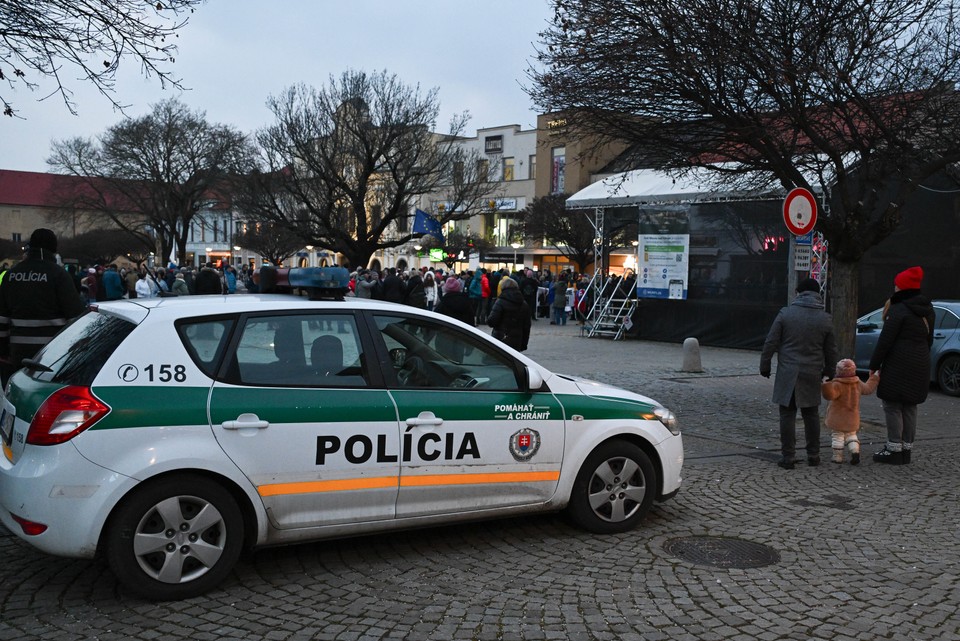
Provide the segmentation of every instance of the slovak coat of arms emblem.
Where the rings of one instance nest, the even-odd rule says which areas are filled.
[[[528,428],[524,428],[513,434],[510,438],[509,448],[512,455],[516,460],[522,462],[530,460],[538,451],[540,444],[540,436],[538,432]]]

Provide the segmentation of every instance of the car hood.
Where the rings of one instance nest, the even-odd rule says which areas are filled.
[[[633,401],[643,403],[655,407],[662,407],[662,404],[655,400],[641,394],[636,393],[611,385],[579,377],[571,376],[565,374],[559,375],[558,376],[573,382],[584,395],[594,398],[617,399],[627,401]]]

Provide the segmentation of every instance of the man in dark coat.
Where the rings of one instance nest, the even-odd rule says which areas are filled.
[[[817,280],[806,278],[798,284],[796,297],[791,304],[781,309],[768,333],[761,354],[760,375],[770,377],[773,353],[777,354],[777,370],[772,400],[778,404],[782,457],[778,465],[785,469],[794,469],[796,411],[799,406],[803,418],[808,465],[814,466],[819,464],[820,433],[819,406],[821,399],[821,383],[824,376],[832,378],[838,355],[831,317],[825,310]]]
[[[527,269],[519,283],[522,296],[530,310],[532,320],[537,320],[536,314],[537,304],[537,297],[540,284],[538,279],[534,275],[531,269]]]
[[[388,268],[387,273],[381,284],[381,294],[380,299],[389,302],[402,303],[404,299],[405,287],[403,281],[397,273],[396,268]]]
[[[496,300],[491,311],[486,320],[487,324],[493,328],[492,336],[519,351],[523,351],[527,349],[531,325],[531,316],[530,309],[515,281],[508,280],[503,282],[501,294]]]
[[[886,446],[872,456],[875,462],[893,464],[910,463],[916,429],[917,405],[926,401],[930,380],[930,349],[932,344],[935,315],[931,302],[920,290],[923,274],[922,267],[912,267],[898,274],[894,279],[895,292],[884,315],[884,323],[869,365],[871,373],[880,370],[880,381],[876,392],[883,405],[888,433]]]
[[[407,281],[404,293],[404,298],[403,302],[407,305],[421,309],[426,309],[426,293],[424,288],[423,281],[418,271],[411,271],[411,274]]]
[[[196,276],[194,288],[197,295],[214,294],[224,294],[223,282],[220,273],[213,267],[211,263],[207,263],[200,271],[200,273]]]

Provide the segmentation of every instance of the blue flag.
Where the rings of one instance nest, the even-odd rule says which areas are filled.
[[[445,243],[441,223],[434,217],[420,209],[416,209],[415,218],[412,231],[414,233],[428,234],[438,239],[441,244]]]

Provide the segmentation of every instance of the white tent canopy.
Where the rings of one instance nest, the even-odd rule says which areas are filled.
[[[627,206],[647,203],[670,202],[696,200],[707,192],[705,184],[689,175],[679,182],[665,172],[649,169],[640,169],[612,175],[590,185],[570,196],[565,203],[568,209]]]
[[[735,200],[758,200],[781,199],[787,194],[780,184],[771,178],[757,181],[755,175],[729,175],[729,181],[751,186],[742,188],[718,189],[718,172],[704,168],[695,168],[678,177],[657,169],[639,169],[611,175],[582,189],[568,198],[565,205],[567,209],[608,208],[654,204]],[[758,184],[764,184],[763,188],[757,189]],[[811,180],[811,184],[817,185],[817,181]]]

